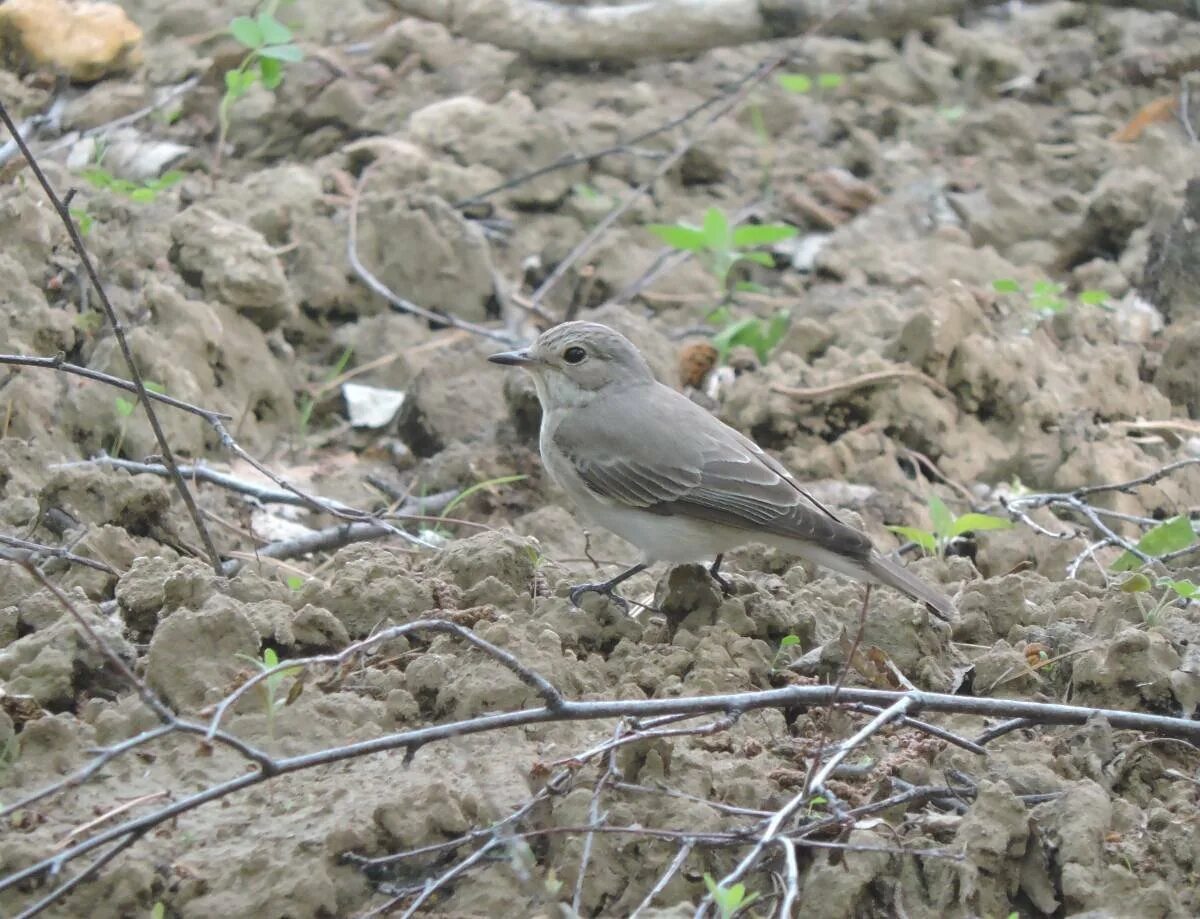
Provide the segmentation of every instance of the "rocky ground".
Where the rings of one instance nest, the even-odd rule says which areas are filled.
[[[747,691],[836,676],[858,622],[862,588],[753,546],[728,559],[735,594],[723,598],[699,568],[651,569],[627,591],[648,606],[630,618],[596,596],[573,611],[567,587],[635,557],[615,536],[585,535],[536,458],[537,405],[527,380],[483,360],[499,343],[398,313],[363,284],[346,255],[352,219],[360,262],[402,298],[523,340],[567,312],[615,325],[638,340],[665,382],[701,382],[696,398],[770,450],[889,549],[900,545],[885,525],[930,526],[928,501],[1003,514],[997,499],[1129,480],[1200,452],[1200,314],[1194,281],[1200,199],[1180,217],[1199,149],[1167,102],[1200,57],[1200,25],[1169,15],[1062,2],[996,12],[964,23],[936,19],[899,42],[819,38],[720,50],[689,60],[607,69],[546,68],[362,0],[281,6],[305,51],[274,92],[255,85],[231,110],[227,150],[213,167],[223,75],[243,57],[226,28],[243,4],[125,0],[142,33],[143,64],[84,86],[0,70],[0,99],[21,120],[64,98],[61,129],[80,132],[143,109],[162,88],[198,80],[158,111],[109,133],[102,168],[139,186],[169,167],[183,176],[147,197],[80,178],[98,152],[88,138],[44,155],[43,168],[88,225],[86,239],[145,376],[173,397],[231,415],[229,433],[281,475],[320,496],[367,509],[501,479],[413,528],[440,551],[384,539],[279,562],[254,557],[256,546],[334,523],[329,515],[259,503],[209,483],[195,486],[219,549],[246,562],[233,578],[216,577],[168,480],[80,461],[104,452],[136,461],[160,452],[143,417],[108,386],[43,369],[0,368],[0,533],[70,549],[110,570],[46,561],[47,576],[173,708],[195,716],[245,680],[266,648],[285,658],[338,650],[393,624],[448,617],[533,666],[572,699],[642,699]],[[998,738],[983,757],[899,727],[874,737],[830,788],[850,808],[915,785],[955,782],[975,791],[940,807],[896,807],[831,837],[861,850],[800,849],[800,889],[804,916],[1188,916],[1200,912],[1197,748],[1095,723],[1076,728],[1033,727]],[[389,900],[378,884],[421,884],[472,852],[464,845],[374,876],[343,860],[441,843],[505,817],[543,788],[552,766],[612,737],[611,721],[526,727],[364,757],[284,776],[161,824],[46,914],[66,916],[355,916]],[[1067,572],[1090,541],[1085,520],[1038,509],[1026,523],[956,545],[954,557],[913,562],[956,598],[961,616],[949,627],[891,591],[875,591],[862,645],[892,669],[851,671],[850,685],[896,685],[895,670],[922,689],[1192,716],[1200,696],[1198,608],[1118,590],[1111,546]],[[0,563],[0,806],[82,767],[90,752],[153,728],[157,720],[45,589],[14,564]],[[268,716],[261,693],[246,695],[224,727],[279,757],[539,703],[512,673],[450,635],[407,637],[316,681]],[[606,823],[705,833],[741,825],[722,805],[772,812],[795,793],[820,738],[852,734],[861,714],[763,710],[722,732],[627,744],[613,759],[623,781],[693,796],[605,789]],[[0,353],[50,355],[123,377],[129,375],[59,221],[17,156],[0,183]],[[619,297],[663,252],[646,223],[698,222],[709,207],[797,226],[803,245],[751,270],[758,289],[736,295],[734,317],[790,312],[790,326],[767,360],[737,349],[715,383],[681,377],[681,356],[717,328],[706,321],[723,294],[699,258],[677,265],[629,301]],[[0,839],[0,873],[23,867],[93,830],[76,830],[124,803],[140,814],[245,771],[245,760],[178,734],[108,762],[88,781],[9,815]],[[457,208],[456,204],[572,151],[596,150],[669,121],[787,47],[796,53],[785,69],[814,76],[808,93],[762,81],[733,113],[715,123],[531,312],[521,306],[577,242],[684,138],[679,129]],[[428,915],[569,915],[585,837],[565,830],[510,843],[465,871],[422,908]],[[679,852],[679,842],[618,833],[596,835],[578,898],[580,915],[628,916]],[[1096,495],[1095,506],[1143,519],[1200,514],[1200,467],[1190,467],[1138,489]],[[685,916],[747,850],[697,845],[642,915]],[[165,434],[179,458],[254,478],[202,418],[160,407]],[[581,827],[594,817],[599,759],[529,813],[521,830]],[[354,382],[405,393],[398,415],[382,428],[352,427],[339,385]],[[778,851],[745,880],[762,915],[777,909]],[[1045,280],[1061,284],[1061,311],[1040,315],[1032,291]],[[836,387],[854,376],[903,368],[921,370],[874,385]],[[11,915],[49,888],[0,893]],[[983,729],[981,718],[931,718],[968,737]],[[1200,580],[1200,557],[1180,557],[1172,577]]]

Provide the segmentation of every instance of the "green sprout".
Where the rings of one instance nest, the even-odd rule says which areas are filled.
[[[749,906],[759,898],[758,892],[747,895],[745,884],[737,883],[727,888],[715,881],[710,874],[706,873],[703,877],[707,889],[719,911],[721,919],[731,919],[741,910]]]
[[[239,66],[225,73],[225,91],[218,108],[219,129],[216,152],[216,159],[218,163],[229,131],[231,109],[257,82],[273,92],[281,83],[284,75],[283,65],[301,61],[304,56],[302,49],[293,41],[293,32],[275,17],[280,0],[270,0],[256,17],[240,16],[230,20],[229,32],[247,51]]]
[[[971,513],[955,516],[940,498],[931,494],[928,504],[930,516],[933,526],[932,532],[909,526],[888,526],[887,529],[915,543],[927,554],[941,556],[956,539],[969,532],[1010,529],[1013,525],[1011,520],[982,513]]]
[[[181,181],[184,177],[184,173],[176,170],[167,171],[161,176],[155,179],[146,180],[140,183],[115,177],[111,172],[99,166],[94,166],[86,169],[81,173],[82,177],[96,189],[112,191],[125,197],[136,203],[152,203],[160,193]],[[80,218],[81,232],[86,234],[91,227],[90,218],[86,230],[82,227],[84,221]]]
[[[287,576],[286,580],[286,584],[290,590],[298,592],[304,587],[306,580],[304,576],[297,574]]]
[[[119,420],[118,431],[110,454],[116,457],[120,456],[126,434],[128,419],[134,414],[137,404],[136,399],[130,399],[117,395],[114,399],[114,407]],[[160,384],[149,381],[142,381],[146,391],[161,394],[165,393],[165,388]]]
[[[1065,288],[1062,284],[1046,280],[1036,281],[1027,293],[1016,280],[1006,278],[993,281],[993,290],[998,293],[1025,296],[1030,309],[1040,316],[1045,317],[1065,312],[1071,307],[1071,301],[1064,297]],[[1112,309],[1106,305],[1110,298],[1107,292],[1097,289],[1088,289],[1080,292],[1076,299],[1080,305]]]
[[[1193,545],[1197,540],[1197,533],[1191,520],[1185,515],[1180,515],[1161,523],[1146,532],[1136,544],[1136,548],[1146,556],[1159,557],[1185,549]],[[1135,554],[1126,551],[1114,561],[1109,570],[1115,572],[1130,571],[1139,567],[1143,562]]]
[[[91,231],[94,225],[95,219],[85,208],[71,208],[69,211],[70,216],[76,220],[81,236],[86,237]]]
[[[802,94],[810,93],[814,87],[823,90],[830,90],[838,88],[844,84],[844,76],[837,73],[818,73],[815,78],[803,73],[780,73],[776,79],[778,84],[784,89],[791,93]]]
[[[695,253],[728,291],[730,271],[739,262],[748,261],[774,268],[774,262],[770,254],[757,249],[796,236],[796,227],[784,224],[750,224],[732,227],[727,217],[720,209],[713,207],[706,211],[702,226],[698,228],[685,223],[669,224],[649,224],[647,229],[668,245],[680,250]]]
[[[735,346],[746,346],[752,348],[761,363],[766,363],[771,353],[786,333],[790,320],[790,313],[783,309],[768,319],[753,317],[735,319],[728,306],[721,306],[708,315],[707,321],[723,327],[710,339],[718,354],[719,363],[725,363],[729,353]]]
[[[299,696],[303,685],[301,681],[296,682],[287,696],[279,699],[279,691],[285,678],[298,675],[303,668],[297,667],[289,667],[269,675],[258,684],[262,692],[268,725],[268,732],[271,739],[275,739],[275,725],[274,718],[277,710],[290,704]],[[236,655],[253,664],[262,672],[270,671],[279,665],[279,659],[274,649],[268,647],[263,650],[261,659],[242,654]]]
[[[773,659],[771,669],[773,672],[780,669],[780,659],[789,656],[785,654],[787,649],[800,645],[801,639],[796,634],[788,634],[780,640],[776,655]]]
[[[299,434],[302,440],[306,437],[313,412],[322,394],[314,394],[307,394],[302,397],[300,405],[299,424]],[[353,346],[347,346],[325,377],[323,390],[331,383],[344,373],[353,355]]]
[[[1173,579],[1169,577],[1159,577],[1152,581],[1149,576],[1142,572],[1136,572],[1120,584],[1120,590],[1126,593],[1139,594],[1147,592],[1156,587],[1164,590],[1152,607],[1148,610],[1140,596],[1137,603],[1142,610],[1144,622],[1148,626],[1157,625],[1166,608],[1179,600],[1200,602],[1200,586],[1188,579]]]

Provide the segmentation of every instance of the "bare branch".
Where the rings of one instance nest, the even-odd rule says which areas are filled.
[[[8,130],[67,231],[73,247],[77,253],[111,327],[116,341],[128,368],[139,399],[143,407],[166,466],[172,470],[172,479],[205,549],[211,566],[219,575],[221,566],[221,559],[198,507],[176,465],[173,454],[153,407],[153,403],[125,335],[124,327],[111,303],[67,206],[57,195],[6,108],[0,101],[0,120]]]

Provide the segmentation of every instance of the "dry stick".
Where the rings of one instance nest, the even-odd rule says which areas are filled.
[[[791,919],[795,903],[799,895],[799,874],[795,849],[795,842],[785,838],[779,838],[775,840],[784,849],[786,872],[785,894],[780,905],[779,915],[780,919]]]
[[[887,370],[868,373],[820,387],[798,388],[775,384],[770,387],[771,391],[805,401],[816,401],[828,398],[846,390],[852,390],[876,385],[895,379],[914,379],[923,383],[944,397],[954,399],[953,394],[943,384],[924,373],[913,368],[900,367]]]
[[[622,215],[687,153],[701,136],[730,111],[738,105],[749,91],[764,80],[788,58],[785,54],[772,57],[736,82],[724,95],[722,101],[705,121],[700,124],[692,135],[685,139],[662,161],[649,178],[638,186],[600,220],[592,229],[556,266],[530,297],[531,306],[538,309],[546,296],[574,264],[593,247]]]
[[[490,329],[438,311],[428,310],[396,294],[363,265],[357,250],[357,232],[359,203],[372,167],[368,166],[363,172],[356,185],[354,194],[350,202],[348,225],[347,255],[351,266],[362,282],[396,309],[418,316],[432,323],[449,326],[511,346],[519,344],[517,340],[506,332]]]
[[[620,741],[625,729],[625,722],[618,722],[613,733],[614,744],[609,750],[605,760],[605,766],[595,784],[589,807],[589,827],[599,827],[608,815],[600,815],[599,808],[604,789],[611,777],[620,777],[615,762],[616,742]],[[572,899],[572,910],[579,915],[582,906],[583,888],[596,834],[590,829],[585,835],[579,870]]]
[[[897,720],[900,725],[914,729],[950,743],[977,755],[986,755],[986,751],[980,742],[967,739],[938,726],[907,716],[903,716]],[[878,714],[883,710],[877,706],[858,704],[852,704],[845,707],[856,711],[873,714]],[[914,690],[917,688],[910,685],[910,689]]]
[[[75,554],[64,547],[55,547],[29,541],[16,537],[0,534],[0,543],[27,552],[31,558],[39,556],[48,556],[62,559],[66,561],[95,569],[115,577],[121,575],[118,571],[103,561],[84,557]]]
[[[463,721],[425,727],[291,757],[268,760],[268,767],[238,776],[109,829],[62,852],[0,878],[0,891],[44,874],[114,840],[152,828],[203,805],[281,775],[394,749],[416,750],[429,743],[503,729],[559,721],[577,721],[627,717],[693,716],[720,712],[730,714],[766,708],[829,705],[833,694],[831,686],[793,686],[780,689],[702,697],[574,702],[565,700],[558,708],[544,707],[481,716]],[[1116,728],[1156,732],[1200,742],[1200,722],[1182,718],[1007,699],[987,699],[928,693],[915,694],[847,687],[839,691],[840,700],[887,706],[908,699],[907,708],[937,712],[1029,718],[1045,724],[1084,724],[1091,717],[1104,717]]]
[[[0,364],[52,369],[94,380],[116,388],[137,394],[139,389],[135,383],[118,377],[82,366],[66,362],[64,353],[60,352],[52,357],[0,354]],[[144,396],[156,401],[196,415],[206,420],[232,420],[231,415],[199,407],[167,395],[147,390]]]
[[[839,762],[860,744],[870,737],[891,720],[907,713],[910,708],[920,708],[921,693],[908,693],[895,701],[856,733],[840,744],[834,754],[821,767],[811,782],[806,782],[805,787],[774,814],[751,851],[732,871],[721,880],[719,887],[726,889],[738,882],[757,861],[768,846],[776,841],[784,824],[813,792],[818,794]],[[711,895],[702,900],[695,916],[700,917],[706,911]]]
[[[553,162],[508,180],[479,193],[455,202],[452,206],[460,209],[479,202],[496,194],[525,184],[547,174],[577,165],[591,164],[610,155],[622,153],[637,154],[636,150],[630,148],[682,125],[721,100],[726,92],[707,98],[680,115],[673,118],[654,128],[649,129],[625,141],[587,153],[566,154]]]
[[[81,872],[47,893],[44,897],[21,912],[13,919],[30,919],[59,900],[81,883],[96,873],[106,864],[126,849],[132,846],[144,835],[144,831],[132,832],[98,857]]]
[[[675,857],[641,902],[630,915],[630,919],[636,919],[642,912],[650,907],[655,897],[662,892],[673,877],[681,868],[694,847],[694,843],[686,840],[680,847]]]
[[[63,224],[97,295],[131,375],[136,391],[161,452],[165,465],[172,470],[172,478],[178,492],[186,507],[214,570],[220,575],[221,559],[197,505],[176,465],[172,451],[160,424],[119,318],[109,299],[66,204],[58,197],[2,102],[0,102],[0,118],[12,137]]]
[[[191,480],[210,483],[234,492],[246,495],[265,504],[281,504],[312,508],[312,497],[297,495],[295,490],[275,490],[198,464],[191,466],[179,466],[180,472]],[[134,472],[165,476],[170,472],[160,464],[139,462],[104,456],[88,460],[78,461],[52,465],[52,469],[105,465]],[[409,501],[395,513],[399,516],[409,516],[421,511],[438,511],[458,495],[459,491],[445,491]],[[348,514],[362,514],[358,509],[333,499],[321,498],[324,510],[330,508]]]

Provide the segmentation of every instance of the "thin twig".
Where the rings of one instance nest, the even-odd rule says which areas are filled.
[[[892,369],[867,373],[820,387],[801,388],[791,387],[775,384],[770,387],[771,391],[803,401],[812,402],[820,401],[843,392],[877,385],[897,379],[913,379],[921,382],[939,394],[950,399],[954,399],[953,394],[943,384],[919,370],[905,366]]]
[[[517,340],[506,332],[487,328],[438,311],[428,310],[398,295],[366,268],[359,257],[357,243],[358,235],[357,224],[360,198],[372,169],[369,165],[360,176],[350,203],[348,227],[347,255],[352,268],[365,285],[388,302],[395,309],[418,316],[434,324],[454,327],[511,346],[519,344]]]
[[[630,915],[630,919],[636,919],[645,910],[651,907],[654,898],[662,892],[671,880],[679,871],[694,848],[694,843],[690,841],[684,841],[673,859],[641,902]]]
[[[44,357],[24,355],[0,354],[0,364],[52,369],[86,378],[133,393],[138,393],[137,385],[133,382],[86,367],[66,362],[64,353],[60,352],[53,357]],[[171,406],[198,416],[206,420],[232,420],[231,415],[199,407],[162,393],[146,390],[146,397],[163,404]]]
[[[0,543],[29,553],[32,558],[43,556],[58,558],[69,562],[101,571],[114,577],[119,577],[120,573],[110,565],[103,561],[77,555],[66,548],[46,545],[3,534],[0,534]]]
[[[589,232],[554,268],[528,299],[532,307],[539,308],[545,298],[576,262],[592,249],[614,223],[646,193],[690,150],[703,134],[740,103],[749,91],[764,80],[786,61],[786,56],[774,56],[757,66],[731,86],[710,116],[698,126],[695,132],[680,142],[663,160],[648,178],[627,195],[597,223]]]
[[[8,130],[67,231],[72,244],[97,295],[125,362],[166,466],[173,470],[172,479],[200,538],[213,570],[220,574],[221,559],[197,505],[185,481],[178,471],[171,448],[159,421],[151,399],[125,334],[124,327],[111,303],[67,205],[57,195],[9,114],[7,108],[0,101],[0,119]]]

